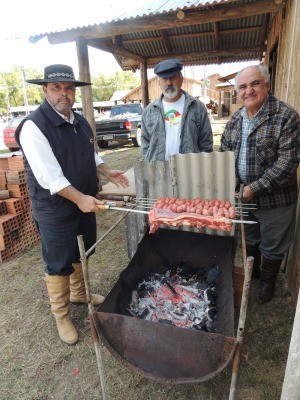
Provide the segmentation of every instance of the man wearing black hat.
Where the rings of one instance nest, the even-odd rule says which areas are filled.
[[[161,97],[150,104],[144,109],[142,117],[141,141],[142,155],[143,159],[149,161],[161,160],[160,161],[168,160],[170,155],[182,153],[212,152],[213,140],[212,131],[205,105],[201,101],[191,97],[188,93],[181,89],[183,81],[183,77],[181,71],[183,67],[182,63],[176,59],[170,59],[161,62],[154,67],[154,72],[158,77],[159,84],[162,91]]]
[[[83,236],[85,248],[89,249],[96,242],[96,222],[95,213],[98,204],[102,204],[95,196],[98,191],[98,181],[97,174],[101,174],[118,186],[128,186],[128,181],[121,171],[110,169],[95,152],[93,132],[86,119],[71,110],[75,100],[76,87],[91,84],[76,80],[71,67],[59,64],[46,67],[44,73],[44,79],[27,80],[28,82],[41,85],[45,99],[41,106],[22,121],[16,132],[16,139],[24,153],[27,176],[27,182],[32,205],[32,213],[41,237],[43,258],[45,263],[45,279],[50,300],[51,310],[55,318],[60,338],[64,342],[71,345],[78,341],[78,334],[70,317],[69,303],[87,303],[85,288],[77,240],[78,234]],[[94,305],[100,304],[105,297],[94,293],[91,297]]]

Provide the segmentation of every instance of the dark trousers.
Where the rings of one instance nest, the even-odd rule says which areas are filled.
[[[36,221],[37,227],[41,238],[43,259],[46,265],[45,268],[45,272],[50,275],[70,275],[75,271],[71,264],[80,262],[80,256],[77,239],[77,236],[82,235],[86,252],[96,241],[96,220],[95,213],[82,213],[70,222],[55,225],[45,224]]]
[[[259,246],[261,252],[264,257],[269,260],[283,260],[284,254],[292,244],[294,237],[296,214],[296,204],[290,206],[271,209],[260,209],[252,212],[247,219],[257,221],[259,224],[245,225],[246,241],[247,245]]]

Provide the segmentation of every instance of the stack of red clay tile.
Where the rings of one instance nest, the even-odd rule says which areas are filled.
[[[27,186],[23,156],[14,156],[7,158],[0,158],[0,262],[6,261],[12,258],[33,244],[39,241],[39,236],[31,214],[31,208]]]

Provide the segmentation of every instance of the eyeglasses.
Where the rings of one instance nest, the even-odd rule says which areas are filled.
[[[244,84],[239,85],[237,89],[239,91],[245,91],[249,88],[252,89],[256,89],[264,83],[265,83],[265,82],[258,80],[256,80],[252,82],[248,85]]]

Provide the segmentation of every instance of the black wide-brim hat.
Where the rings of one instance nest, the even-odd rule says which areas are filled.
[[[44,72],[44,79],[37,79],[27,80],[26,82],[35,84],[40,85],[44,85],[48,83],[55,82],[72,82],[76,86],[84,86],[91,85],[91,83],[79,81],[75,79],[73,70],[70,66],[61,64],[55,64],[45,67]]]

